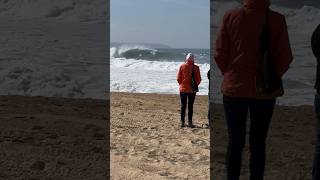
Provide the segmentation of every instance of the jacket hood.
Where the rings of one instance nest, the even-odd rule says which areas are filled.
[[[249,9],[264,9],[269,7],[270,5],[270,1],[268,0],[244,0],[244,6]]]

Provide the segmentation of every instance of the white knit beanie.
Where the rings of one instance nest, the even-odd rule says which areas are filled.
[[[186,60],[189,60],[194,61],[194,55],[192,53],[188,53],[186,57]]]

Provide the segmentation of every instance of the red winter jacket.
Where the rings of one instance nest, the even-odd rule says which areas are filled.
[[[255,98],[259,97],[256,90],[255,81],[257,73],[258,63],[261,60],[259,52],[259,40],[262,28],[266,20],[266,12],[270,5],[269,0],[244,0],[244,7],[232,10],[226,13],[223,19],[223,23],[221,27],[220,32],[216,41],[216,45],[214,57],[217,64],[223,75],[223,82],[221,88],[223,94],[232,97]],[[281,76],[288,70],[289,66],[293,59],[289,41],[286,22],[284,16],[274,11],[270,11],[269,16],[269,25],[271,33],[271,47],[273,60],[278,70],[279,75]]]
[[[197,85],[199,85],[201,81],[201,78],[199,66],[195,65],[193,61],[189,60],[187,60],[187,62],[181,65],[178,72],[177,77],[177,81],[179,84],[179,91],[182,92],[189,93],[193,93],[191,85],[191,79],[193,65],[194,67],[194,74]]]

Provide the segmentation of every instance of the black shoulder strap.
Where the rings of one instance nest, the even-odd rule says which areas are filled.
[[[194,75],[194,65],[193,63],[192,70],[192,75],[191,73],[193,79]]]
[[[269,17],[270,11],[268,7],[266,14],[265,25],[268,26],[269,24]]]
[[[271,53],[271,42],[269,41],[271,41],[270,37],[271,39],[271,33],[270,35],[271,31],[269,23],[270,19],[270,9],[268,8],[266,13],[266,17],[265,24],[266,22],[265,27],[267,28],[268,38],[268,49]]]

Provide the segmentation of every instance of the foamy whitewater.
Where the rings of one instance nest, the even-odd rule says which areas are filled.
[[[105,99],[108,86],[107,70],[109,62],[108,61],[107,34],[107,25],[106,16],[108,9],[106,1],[102,0],[63,0],[0,0],[0,67],[0,95],[52,96],[59,97]]]
[[[297,9],[289,8],[289,3],[288,6],[282,6],[272,5],[270,8],[285,15],[289,33],[291,46],[294,57],[294,59],[289,70],[285,75],[283,79],[285,88],[285,95],[278,99],[278,104],[287,105],[300,105],[307,104],[312,105],[315,91],[313,87],[315,82],[316,60],[312,53],[310,40],[313,31],[320,22],[320,9],[309,6],[304,6]],[[212,9],[212,21],[211,21],[213,33],[213,38],[215,41],[222,19],[222,18],[226,11],[239,6],[240,4],[234,1],[230,1],[226,2],[213,2]],[[216,64],[214,63],[215,74],[214,77],[214,102],[221,102],[222,96],[220,90],[221,79],[222,79],[220,72],[216,69]]]
[[[110,85],[111,91],[139,93],[153,93],[176,94],[178,93],[178,84],[176,78],[179,67],[184,61],[187,52],[195,53],[195,62],[200,68],[202,79],[201,85],[199,87],[199,94],[203,95],[208,93],[208,80],[206,74],[210,67],[209,54],[209,50],[203,49],[174,49],[170,48],[168,49],[154,48],[141,45],[128,45],[124,44],[117,47],[110,47],[110,64],[111,78]]]

